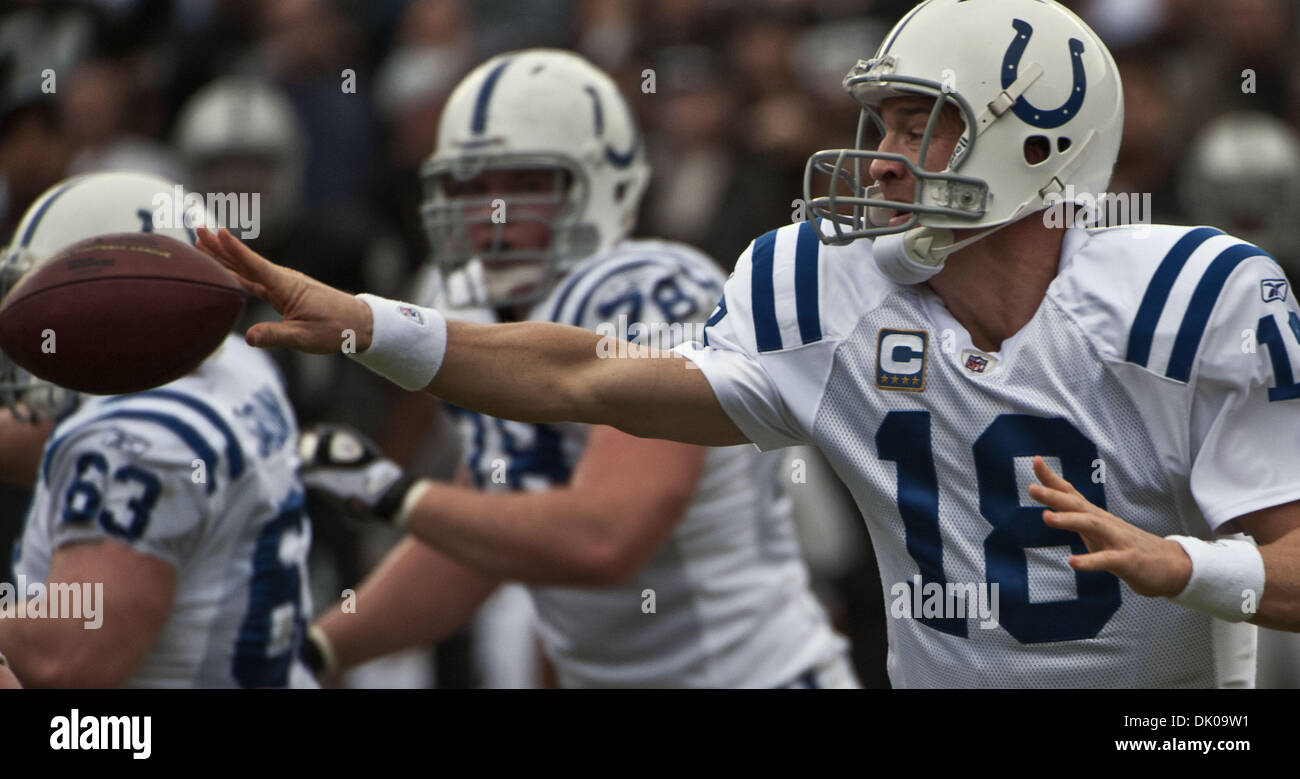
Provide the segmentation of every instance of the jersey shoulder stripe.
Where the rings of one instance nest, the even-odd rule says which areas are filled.
[[[614,278],[651,265],[657,265],[662,266],[666,272],[677,272],[677,267],[665,258],[646,258],[624,263],[618,267],[609,269],[599,275],[595,275],[595,280],[587,286],[585,291],[570,318],[569,325],[582,326],[587,317],[587,311],[593,297],[602,286]]]
[[[751,304],[757,350],[761,352],[779,351],[785,348],[822,341],[823,334],[820,316],[820,283],[819,262],[821,247],[814,222],[803,222],[782,227],[764,234],[753,242],[751,257]]]
[[[1245,261],[1254,257],[1272,258],[1264,250],[1209,227],[1200,227],[1186,231],[1171,247],[1152,273],[1133,320],[1124,359],[1182,384],[1189,381],[1199,348],[1221,294],[1233,272]]]
[[[727,315],[727,309],[725,292],[719,299],[712,314],[706,320],[704,329],[702,335],[702,344],[707,347],[709,345],[708,334],[708,329],[712,327],[722,320]]]
[[[549,309],[548,320],[583,327],[589,324],[591,302],[611,283],[626,283],[624,278],[642,273],[649,267],[661,269],[663,275],[676,277],[713,294],[722,294],[722,274],[711,259],[689,247],[665,242],[645,240],[624,242],[607,253],[579,264],[561,284],[553,295],[555,302]],[[644,289],[642,293],[653,293],[652,289]]]
[[[1192,254],[1209,239],[1223,233],[1215,228],[1201,227],[1187,233],[1175,243],[1158,266],[1144,294],[1133,323],[1127,349],[1126,360],[1145,367],[1149,359],[1157,324],[1166,305],[1175,282]]]
[[[1193,363],[1213,309],[1230,275],[1247,258],[1259,256],[1270,257],[1267,253],[1255,246],[1242,243],[1225,249],[1216,257],[1198,283],[1180,326],[1166,372],[1167,377],[1184,382],[1189,380]]]
[[[135,420],[154,424],[169,431],[190,448],[197,457],[203,461],[209,477],[206,481],[205,490],[210,496],[217,487],[216,472],[219,458],[216,451],[194,427],[177,417],[161,412],[141,409],[117,408],[107,413],[77,424],[72,428],[50,442],[46,450],[42,464],[42,474],[47,483],[50,477],[50,470],[56,456],[63,444],[69,439],[86,433],[91,426],[113,419]]]
[[[241,477],[245,467],[245,459],[243,449],[236,435],[225,419],[208,404],[195,396],[168,389],[156,389],[130,395],[116,396],[106,399],[105,404],[135,399],[151,399],[175,402],[199,414],[221,434],[225,442],[224,450],[227,458],[229,474],[232,481]]]

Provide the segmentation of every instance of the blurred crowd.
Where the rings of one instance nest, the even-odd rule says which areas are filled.
[[[852,144],[857,112],[839,82],[856,58],[868,56],[910,0],[163,0],[19,0],[0,20],[0,220],[7,231],[38,192],[68,173],[117,167],[145,167],[204,191],[262,191],[266,244],[295,246],[289,259],[343,286],[399,291],[427,251],[417,218],[419,162],[430,153],[441,106],[458,79],[478,62],[501,51],[537,45],[573,48],[616,75],[645,126],[656,173],[639,231],[697,244],[728,267],[753,236],[791,219],[809,152]],[[1293,255],[1292,221],[1300,172],[1300,72],[1290,56],[1300,32],[1295,4],[1282,0],[1078,0],[1069,3],[1107,39],[1122,67],[1127,99],[1126,137],[1112,190],[1152,193],[1155,220],[1234,222],[1276,254]],[[251,99],[249,81],[265,88],[263,101]],[[318,253],[312,243],[343,249]]]
[[[728,270],[753,236],[793,220],[807,157],[814,150],[852,146],[859,112],[839,83],[855,60],[868,57],[913,0],[10,0],[0,19],[0,233],[9,236],[19,216],[44,189],[72,173],[121,168],[155,171],[199,192],[261,192],[261,226],[253,248],[342,288],[399,297],[411,289],[428,250],[418,217],[420,164],[431,152],[442,105],[461,75],[492,54],[532,46],[573,48],[613,74],[642,121],[655,173],[637,233],[694,243]],[[1121,66],[1126,98],[1125,136],[1111,191],[1150,193],[1154,222],[1209,223],[1261,244],[1300,277],[1300,72],[1292,53],[1300,36],[1298,5],[1284,0],[1078,0],[1068,3],[1106,39]],[[351,423],[379,438],[398,460],[420,463],[418,430],[431,409],[373,400],[391,389],[347,361],[282,356],[302,426],[325,419]],[[343,565],[338,580],[355,583],[361,569]],[[451,468],[445,455],[424,467]]]

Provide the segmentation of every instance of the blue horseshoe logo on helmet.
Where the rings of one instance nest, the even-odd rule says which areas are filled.
[[[1032,105],[1022,96],[1018,97],[1012,110],[1021,120],[1034,127],[1049,129],[1061,126],[1076,115],[1084,100],[1087,86],[1085,69],[1081,58],[1084,48],[1083,42],[1075,38],[1069,38],[1069,47],[1073,72],[1073,82],[1070,96],[1061,107],[1049,110],[1040,109]],[[1019,64],[1033,32],[1032,26],[1023,20],[1014,19],[1012,23],[1017,35],[1005,54],[1001,71],[1001,81],[1003,89],[1009,88],[1017,79]]]
[[[633,121],[633,136],[630,148],[625,152],[619,152],[612,145],[607,143],[604,150],[607,161],[617,168],[624,168],[631,164],[639,147],[639,134]],[[597,136],[603,136],[603,116],[602,105],[597,92],[593,86],[587,85],[585,90],[592,100],[593,104],[595,129]]]

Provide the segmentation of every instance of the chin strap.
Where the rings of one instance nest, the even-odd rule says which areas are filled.
[[[873,256],[879,268],[890,280],[903,285],[917,284],[927,281],[942,270],[949,255],[1015,222],[1018,218],[1013,219],[979,232],[954,243],[952,230],[945,228],[917,227],[903,233],[880,236],[873,242]]]

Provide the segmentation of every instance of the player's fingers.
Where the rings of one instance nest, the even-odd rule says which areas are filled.
[[[268,292],[279,292],[278,286],[283,284],[286,278],[285,270],[250,249],[226,228],[221,228],[216,236],[223,256],[227,262],[227,266],[246,279],[262,285]]]
[[[328,353],[332,347],[332,342],[324,345],[315,328],[305,323],[289,321],[280,322],[263,322],[250,327],[246,334],[246,341],[249,345],[261,348],[286,348],[316,354]]]
[[[231,274],[246,292],[260,299],[270,302],[268,297],[269,293],[265,286],[249,280],[233,272]]]
[[[228,250],[220,242],[215,234],[203,226],[196,229],[197,247],[208,256],[217,262],[233,275],[246,290],[260,298],[265,299],[266,288],[248,278],[241,266],[230,259]]]
[[[1032,483],[1029,487],[1029,496],[1043,504],[1059,511],[1085,511],[1092,505],[1078,493],[1064,491]]]
[[[1043,485],[1049,488],[1068,493],[1075,492],[1073,486],[1066,480],[1048,467],[1042,457],[1036,455],[1033,459],[1033,472]]]
[[[1106,522],[1103,516],[1095,513],[1070,511],[1061,512],[1048,510],[1043,512],[1043,518],[1045,523],[1052,527],[1077,533],[1092,541],[1105,545],[1115,542],[1116,536],[1114,529]]]
[[[1118,575],[1127,568],[1128,554],[1123,550],[1104,550],[1081,555],[1073,555],[1067,559],[1069,564],[1075,571],[1101,571],[1114,573]]]
[[[217,239],[216,235],[206,227],[200,226],[196,228],[196,246],[204,253],[225,267],[231,269],[231,263],[225,256],[225,251]]]

